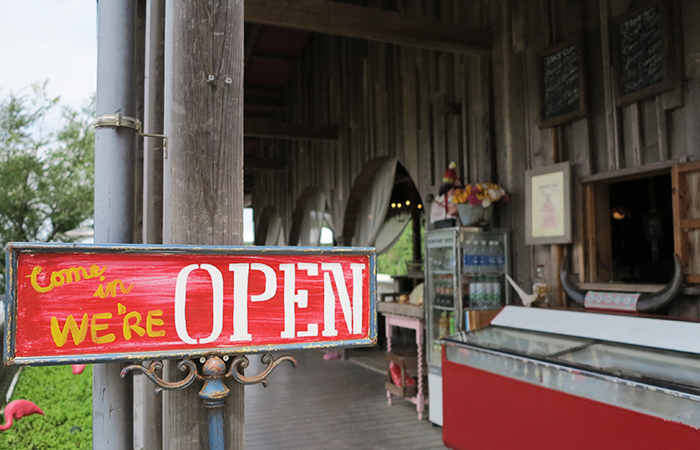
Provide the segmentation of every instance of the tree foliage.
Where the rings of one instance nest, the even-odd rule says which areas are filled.
[[[390,250],[378,256],[377,261],[377,272],[387,274],[394,276],[406,275],[407,271],[406,262],[413,261],[413,231],[410,222],[404,230],[401,236]],[[424,230],[420,229],[423,237]]]
[[[3,246],[9,242],[35,242],[70,241],[65,234],[93,216],[94,164],[94,131],[92,127],[93,103],[77,112],[65,107],[61,108],[57,98],[49,98],[45,93],[45,84],[32,86],[31,95],[20,95],[10,92],[8,96],[0,101],[0,242]],[[56,132],[42,133],[42,125],[48,113],[62,108],[62,127]],[[0,293],[4,292],[4,258],[1,259],[3,281],[0,285]]]

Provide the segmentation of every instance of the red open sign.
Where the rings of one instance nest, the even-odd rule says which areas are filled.
[[[248,353],[283,349],[371,345],[376,343],[376,252],[367,248],[176,247],[126,245],[8,244],[7,248],[8,268],[4,364],[51,364],[188,357],[217,353]]]

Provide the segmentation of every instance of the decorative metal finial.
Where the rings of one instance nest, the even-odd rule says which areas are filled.
[[[280,364],[288,360],[295,369],[298,362],[291,356],[283,356],[277,359],[270,354],[264,354],[260,357],[262,363],[267,366],[261,373],[255,376],[249,377],[243,375],[243,370],[249,366],[249,359],[245,356],[236,356],[232,361],[228,371],[226,371],[226,362],[218,356],[209,357],[204,363],[201,375],[194,361],[184,360],[177,365],[182,372],[188,372],[185,379],[175,382],[167,382],[157,375],[155,371],[163,369],[162,361],[153,361],[148,368],[138,364],[125,367],[121,372],[121,377],[124,378],[128,372],[134,370],[142,373],[157,386],[156,393],[165,390],[177,390],[186,388],[193,383],[195,379],[205,380],[205,384],[221,378],[232,378],[244,385],[261,384],[266,388],[268,384],[267,376]]]
[[[134,370],[141,372],[143,374],[157,386],[156,393],[166,390],[178,390],[186,388],[193,383],[195,379],[200,378],[198,374],[196,365],[190,360],[184,360],[178,363],[178,368],[182,371],[188,371],[186,378],[177,382],[168,382],[159,377],[156,373],[157,370],[161,370],[163,366],[161,361],[153,361],[147,369],[141,365],[131,365],[122,369],[121,376],[123,379],[129,371]]]
[[[121,372],[121,377],[124,378],[128,372],[134,370],[142,373],[157,386],[156,393],[162,390],[178,390],[186,388],[193,383],[195,379],[203,380],[204,384],[199,392],[203,405],[207,410],[209,428],[210,450],[224,450],[223,406],[231,390],[224,383],[224,378],[232,378],[244,385],[250,385],[260,383],[266,388],[268,384],[267,376],[280,364],[284,361],[289,361],[295,369],[298,362],[291,356],[283,356],[275,360],[271,354],[263,354],[260,361],[267,366],[260,374],[252,377],[247,377],[241,372],[250,365],[247,356],[235,356],[227,372],[226,364],[227,357],[210,356],[203,364],[201,375],[198,371],[196,364],[190,360],[183,360],[177,365],[181,371],[188,371],[186,378],[177,382],[168,382],[159,377],[155,372],[162,369],[162,363],[158,361],[152,362],[148,368],[138,364],[125,367]]]
[[[231,377],[243,385],[250,385],[260,383],[265,387],[268,385],[267,376],[279,365],[284,361],[289,361],[294,368],[296,368],[297,362],[292,356],[283,356],[275,360],[271,354],[263,354],[261,357],[261,362],[267,366],[261,373],[253,377],[247,377],[243,375],[243,370],[249,366],[249,359],[245,356],[236,356],[232,362],[229,371],[226,375],[226,377]]]

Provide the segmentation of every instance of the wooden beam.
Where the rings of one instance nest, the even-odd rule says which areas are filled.
[[[244,96],[244,106],[253,106],[262,107],[279,110],[284,110],[286,107],[284,100],[279,98],[272,97],[259,95],[253,95],[246,93]]]
[[[276,61],[296,62],[298,58],[296,55],[293,55],[277,53],[261,52],[257,51],[252,53],[250,57],[252,61],[252,59],[260,59]]]
[[[244,172],[244,192],[248,193],[252,191],[253,185],[254,187],[255,178],[254,174]],[[245,157],[244,160],[245,162]]]
[[[339,130],[337,126],[331,126],[308,124],[297,124],[261,119],[245,117],[244,124],[244,133],[245,137],[254,137],[297,140],[313,140],[336,141],[339,139]]]
[[[262,28],[260,25],[252,25],[249,30],[248,36],[246,38],[244,50],[244,62],[246,68],[249,63]]]
[[[585,176],[579,178],[579,182],[583,184],[589,183],[614,182],[627,181],[642,178],[646,178],[657,175],[670,173],[673,166],[679,163],[678,159],[670,160],[647,164],[641,166],[628,168]]]
[[[284,97],[285,91],[284,86],[276,86],[260,84],[248,83],[244,83],[244,93],[247,94],[264,96],[273,97]]]
[[[145,64],[144,116],[143,127],[148,133],[163,134],[164,104],[164,78],[165,0],[148,0],[147,5],[146,41]],[[152,138],[144,138],[144,181],[143,204],[143,244],[162,244],[163,218],[163,151],[164,141]],[[141,387],[143,403],[140,410],[142,423],[135,423],[134,427],[141,426],[143,439],[142,448],[163,449],[162,422],[162,395],[158,394],[145,383],[145,377],[137,377],[143,379]],[[135,391],[139,382],[136,377],[133,382]]]
[[[683,219],[681,220],[680,221],[680,228],[683,229],[695,229],[700,228],[700,219]]]
[[[271,170],[275,171],[284,170],[288,167],[285,162],[279,159],[265,159],[250,157],[244,157],[244,171],[248,172],[252,171],[265,170]]]
[[[677,169],[679,173],[691,172],[695,172],[700,171],[700,161],[693,161],[691,162],[684,163],[677,165]]]
[[[245,20],[251,23],[276,26],[333,35],[457,53],[482,55],[491,50],[491,37],[488,30],[427,18],[409,17],[397,12],[358,6],[326,0],[245,0]]]

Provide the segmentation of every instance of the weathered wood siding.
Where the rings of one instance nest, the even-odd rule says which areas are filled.
[[[423,197],[436,192],[449,161],[457,161],[464,178],[469,182],[494,180],[496,176],[492,125],[491,66],[489,56],[481,58],[317,34],[312,35],[300,59],[287,92],[287,100],[293,103],[282,119],[299,123],[332,124],[340,127],[340,138],[337,143],[307,142],[264,143],[262,157],[286,158],[290,168],[283,174],[273,172],[256,174],[253,207],[259,211],[268,204],[274,204],[289,220],[296,200],[305,187],[312,185],[319,187],[327,197],[336,236],[340,234],[346,203],[354,180],[368,160],[385,155],[396,156],[412,177]],[[471,25],[488,26],[495,2],[452,0],[434,1],[352,2],[400,11],[411,16],[429,17]],[[280,145],[277,154],[265,147]],[[277,189],[282,182],[285,189]]]
[[[258,211],[272,203],[289,219],[297,197],[307,185],[316,185],[326,194],[338,237],[351,184],[366,162],[381,155],[397,156],[414,180],[423,198],[437,190],[448,161],[455,160],[465,182],[498,182],[514,195],[512,203],[499,207],[499,224],[512,230],[514,278],[525,286],[531,281],[536,264],[545,264],[549,285],[557,286],[557,265],[565,251],[573,252],[573,273],[592,271],[586,255],[585,217],[585,186],[578,183],[581,177],[667,161],[681,161],[700,157],[700,46],[700,2],[693,0],[667,0],[682,12],[675,30],[682,41],[685,78],[682,87],[620,108],[615,105],[610,27],[611,20],[642,2],[631,0],[372,0],[352,3],[401,11],[410,16],[428,17],[491,29],[493,50],[481,58],[324,35],[311,35],[286,94],[293,105],[282,118],[290,121],[337,125],[341,129],[339,142],[271,142],[263,144],[265,156],[285,158],[290,167],[284,173],[263,173],[255,179],[254,206]],[[524,170],[564,161],[572,161],[574,243],[569,246],[525,246]],[[540,130],[537,55],[556,43],[581,33],[585,46],[588,117]]]

